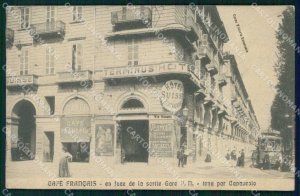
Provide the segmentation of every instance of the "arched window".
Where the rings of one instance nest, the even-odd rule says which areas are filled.
[[[144,109],[144,105],[143,104],[140,100],[134,99],[130,99],[128,100],[124,103],[123,104],[121,108],[124,109]]]

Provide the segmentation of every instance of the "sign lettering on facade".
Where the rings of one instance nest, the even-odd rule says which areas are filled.
[[[150,148],[152,153],[153,151],[153,156],[160,157],[172,157],[172,136],[173,130],[174,125],[170,123],[169,124],[163,123],[165,124],[156,123],[152,123],[150,126]]]
[[[163,107],[169,111],[174,112],[174,113],[180,110],[182,106],[183,100],[184,89],[183,84],[181,81],[177,80],[170,80],[165,83],[161,90],[161,102]]]
[[[78,117],[65,117],[61,119],[61,142],[77,142],[75,143],[82,142],[90,142],[91,132],[91,118],[89,117],[82,117],[76,116]]]
[[[104,69],[105,70],[101,71],[101,76],[104,78],[110,78],[127,77],[138,76],[153,75],[157,75],[165,73],[172,73],[185,74],[190,75],[190,74],[194,75],[194,73],[193,69],[191,69],[190,65],[183,63],[164,63],[160,64],[146,65],[141,66],[125,67],[120,67]]]
[[[34,83],[34,79],[32,75],[30,76],[17,76],[7,77],[6,81],[7,85],[11,86],[20,85],[25,85],[32,84]]]

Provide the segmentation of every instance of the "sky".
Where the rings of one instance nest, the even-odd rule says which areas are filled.
[[[271,115],[270,111],[273,99],[274,99],[275,93],[270,87],[255,71],[254,67],[256,67],[266,75],[272,82],[277,83],[277,78],[273,67],[277,59],[276,54],[278,51],[276,46],[275,27],[277,28],[279,23],[281,20],[281,13],[287,7],[283,6],[259,6],[262,11],[263,15],[256,10],[251,6],[218,6],[217,8],[226,29],[230,41],[235,48],[224,46],[224,50],[230,51],[234,54],[244,83],[258,120],[260,126],[263,131],[270,126]],[[248,52],[245,49],[239,32],[243,34],[244,39]],[[240,24],[240,32],[236,25]],[[272,26],[269,22],[275,23]],[[240,57],[244,55],[244,58]]]

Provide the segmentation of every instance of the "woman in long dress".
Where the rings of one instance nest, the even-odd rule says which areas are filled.
[[[72,156],[69,152],[68,153],[66,148],[63,148],[63,149],[60,160],[59,165],[59,177],[68,177],[72,176],[70,174],[68,163],[69,158],[71,160],[72,160]]]

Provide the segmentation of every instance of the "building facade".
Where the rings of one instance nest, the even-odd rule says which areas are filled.
[[[208,151],[220,154],[223,158],[226,152],[235,148],[249,150],[253,149],[260,131],[256,117],[233,55],[222,50],[228,39],[225,28],[215,6],[78,6],[66,5],[57,6],[7,7],[6,55],[7,119],[7,161],[12,162],[16,161],[38,159],[48,162],[54,162],[59,159],[62,145],[72,154],[74,162],[93,162],[95,158],[99,157],[115,164],[126,162],[141,162],[152,163],[155,158],[160,157],[169,160],[176,160],[176,153],[180,146],[185,146],[190,153],[189,160],[201,162]]]

